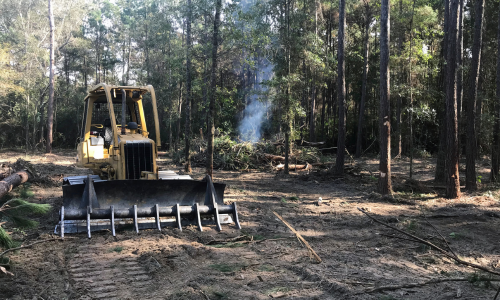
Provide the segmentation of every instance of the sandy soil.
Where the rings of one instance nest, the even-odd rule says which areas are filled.
[[[464,195],[458,200],[442,199],[443,188],[432,183],[434,161],[430,159],[417,160],[414,166],[415,176],[420,182],[407,183],[409,165],[407,160],[394,160],[393,178],[397,192],[394,199],[384,198],[375,193],[377,161],[372,158],[348,164],[348,175],[344,178],[336,178],[319,171],[296,173],[286,176],[278,173],[254,171],[246,172],[215,171],[215,181],[226,183],[225,202],[237,202],[242,229],[238,230],[231,225],[223,225],[222,233],[207,225],[201,233],[193,225],[184,229],[144,230],[139,235],[131,231],[119,231],[114,239],[109,231],[94,233],[91,240],[82,234],[71,235],[64,241],[48,242],[10,254],[13,277],[0,274],[0,299],[9,299],[311,299],[493,299],[498,282],[478,281],[484,274],[457,264],[428,248],[413,242],[391,237],[394,232],[373,222],[355,208],[361,207],[388,223],[445,247],[438,234],[424,219],[422,211],[461,258],[493,269],[500,266],[499,226],[500,208],[497,187],[483,183],[479,192]],[[61,151],[51,155],[26,155],[13,152],[0,153],[0,163],[12,163],[19,157],[31,162],[46,180],[31,184],[34,195],[31,201],[52,204],[51,213],[37,219],[41,223],[37,229],[24,231],[6,228],[26,244],[51,237],[62,200],[61,184],[64,176],[88,174],[87,170],[74,167],[75,152]],[[322,259],[318,265],[307,249],[275,215],[276,211],[303,236]],[[435,279],[450,280],[443,282],[376,292],[370,290],[382,286],[421,283]],[[162,169],[181,170],[164,158],[159,161]],[[487,179],[488,164],[484,160],[477,171]],[[203,170],[195,168],[193,178],[203,178]],[[216,244],[239,236],[242,241]],[[318,206],[319,196],[324,201]]]

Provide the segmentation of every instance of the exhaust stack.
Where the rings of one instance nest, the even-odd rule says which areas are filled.
[[[124,135],[126,134],[125,127],[125,123],[126,105],[126,93],[124,89],[121,89],[122,95],[122,107],[121,124],[121,134]]]

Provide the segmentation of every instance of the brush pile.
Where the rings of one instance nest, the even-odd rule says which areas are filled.
[[[284,164],[284,143],[275,141],[262,141],[255,143],[232,140],[228,135],[222,135],[214,139],[214,168],[228,170],[242,170],[268,168],[273,168],[280,171],[280,164]],[[289,163],[295,165],[300,164],[304,165],[313,164],[322,164],[327,161],[327,157],[322,155],[318,149],[311,147],[300,147],[294,146]],[[193,152],[191,158],[192,166],[199,167],[205,167],[207,155],[207,143],[205,140],[197,139],[192,141],[192,146]],[[184,149],[173,154],[174,162],[180,164],[184,163]]]

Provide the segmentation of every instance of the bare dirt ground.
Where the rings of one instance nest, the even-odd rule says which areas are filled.
[[[500,266],[500,209],[498,187],[483,183],[480,191],[472,194],[465,193],[459,200],[442,199],[443,188],[428,181],[433,178],[435,160],[419,159],[414,166],[415,178],[422,182],[404,182],[408,177],[408,160],[393,160],[394,199],[383,198],[375,194],[377,159],[364,159],[348,166],[348,175],[344,178],[336,178],[317,171],[296,173],[286,176],[273,172],[253,172],[215,171],[215,181],[226,183],[225,202],[237,202],[242,229],[238,230],[231,225],[223,225],[222,233],[207,225],[201,233],[193,226],[184,229],[142,230],[139,235],[131,231],[118,231],[115,239],[108,231],[94,233],[91,240],[82,234],[70,235],[64,242],[56,241],[39,244],[32,248],[10,253],[12,277],[0,274],[0,299],[9,299],[311,299],[492,299],[499,283],[479,280],[487,275],[457,264],[425,246],[405,240],[390,237],[394,232],[373,222],[355,208],[363,207],[382,220],[442,246],[439,236],[425,221],[422,212],[449,242],[451,246],[462,259],[495,269]],[[39,219],[39,229],[23,231],[7,228],[15,238],[24,240],[24,244],[52,237],[62,199],[61,179],[65,176],[87,174],[88,170],[75,167],[75,152],[61,151],[51,155],[28,155],[12,152],[0,153],[0,163],[11,163],[20,157],[32,163],[47,180],[30,184],[34,195],[30,201],[52,204],[53,210]],[[303,236],[322,259],[318,265],[308,251],[289,229],[274,215],[276,211]],[[376,292],[370,290],[382,286],[421,283],[435,279],[450,280],[443,282]],[[161,169],[181,170],[179,166],[170,165],[168,159],[160,159]],[[488,166],[486,160],[480,162],[479,175],[487,179]],[[196,168],[193,175],[195,179],[202,179],[204,170]],[[240,237],[226,244],[216,243]],[[324,200],[318,205],[319,196]]]

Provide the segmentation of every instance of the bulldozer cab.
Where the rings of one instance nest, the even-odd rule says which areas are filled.
[[[138,179],[145,176],[149,179],[157,179],[158,172],[156,166],[157,150],[160,146],[159,123],[154,90],[152,86],[139,87],[123,86],[115,86],[100,84],[89,91],[85,100],[85,105],[82,130],[78,147],[78,153],[77,162],[79,166],[89,168],[102,178],[110,180],[117,179]],[[153,115],[146,116],[143,105],[143,97],[146,93],[150,95]],[[143,151],[140,156],[136,154],[139,165],[126,162],[125,152]],[[147,123],[154,124],[155,140],[150,139]],[[141,172],[149,172],[145,175]]]

